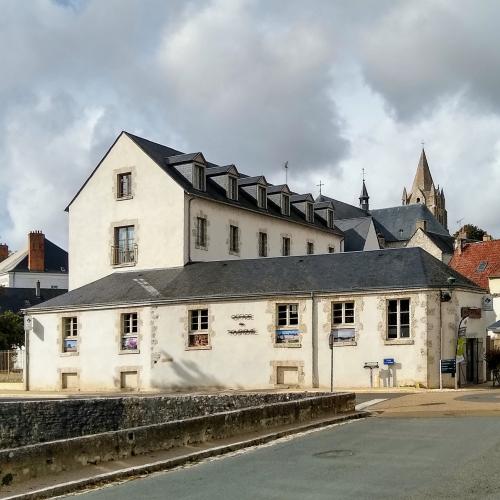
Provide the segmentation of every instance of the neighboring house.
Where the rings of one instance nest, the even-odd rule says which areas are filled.
[[[493,326],[494,323],[500,320],[500,240],[492,240],[490,236],[486,235],[483,241],[472,242],[461,238],[457,239],[457,247],[453,256],[450,262],[451,267],[490,293],[483,304],[483,313],[487,326],[492,326],[490,336],[495,345],[500,345],[500,325]]]
[[[455,357],[457,328],[462,309],[480,308],[483,290],[420,248],[403,248],[360,252],[348,252],[329,255],[191,263],[183,267],[143,270],[115,273],[31,309],[33,328],[29,335],[30,355],[30,389],[38,390],[112,391],[122,389],[150,390],[214,388],[253,389],[293,387],[308,388],[328,388],[330,384],[330,335],[333,343],[333,387],[370,387],[370,375],[365,363],[379,363],[374,372],[374,386],[421,386],[435,388],[439,386],[439,359]],[[471,319],[467,328],[482,342],[485,336],[484,320]],[[443,375],[445,387],[454,387],[454,379],[449,375]],[[394,365],[386,366],[383,359],[394,359]],[[484,368],[481,364],[479,381],[484,380]]]
[[[14,288],[0,287],[0,314],[6,311],[12,311],[18,313],[22,310],[38,304],[68,292],[64,289],[51,289],[23,288]]]
[[[287,185],[272,185],[262,176],[250,177],[238,171],[235,165],[218,166],[207,161],[201,152],[185,154],[123,131],[68,206],[69,224],[70,290],[117,271],[178,267],[190,262],[342,252],[344,235],[335,224],[333,206],[329,203],[316,203],[311,195],[293,193]]]
[[[1,245],[0,252],[0,286],[11,288],[24,288],[35,289],[38,282],[39,288],[68,290],[68,253],[47,239],[41,231],[34,231],[29,233],[26,246],[20,250],[9,254],[7,245]]]

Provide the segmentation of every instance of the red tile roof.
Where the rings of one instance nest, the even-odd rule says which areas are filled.
[[[488,278],[491,276],[500,276],[500,240],[494,240],[490,241],[464,243],[460,254],[457,248],[449,264],[452,268],[485,289],[489,289]],[[483,271],[481,269],[480,264],[482,264]]]

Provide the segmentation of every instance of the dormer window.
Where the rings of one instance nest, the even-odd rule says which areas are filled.
[[[259,208],[267,208],[267,192],[266,188],[262,186],[258,186],[257,191],[257,201]]]
[[[201,191],[205,191],[206,189],[205,178],[205,168],[202,166],[198,164],[194,164],[193,169],[193,184],[194,188]]]
[[[238,199],[238,193],[237,178],[232,176],[228,176],[227,193],[227,195],[229,199],[237,201]]]
[[[126,173],[118,174],[117,179],[117,198],[128,198],[132,197],[132,175],[130,171]]]
[[[283,215],[289,216],[290,214],[290,199],[289,195],[283,193],[281,197],[281,211]]]
[[[306,208],[306,220],[311,223],[314,222],[314,213],[313,204],[311,203],[307,203]]]
[[[329,228],[333,228],[334,224],[334,215],[333,211],[329,209],[328,211],[327,209],[327,224]]]

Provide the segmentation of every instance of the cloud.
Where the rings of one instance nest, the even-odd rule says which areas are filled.
[[[288,159],[291,188],[316,194],[319,180],[324,181],[328,195],[355,203],[360,189],[361,168],[365,168],[374,206],[399,205],[402,186],[411,184],[422,138],[426,140],[434,179],[445,187],[451,222],[463,217],[500,235],[500,224],[493,215],[500,210],[494,183],[499,181],[499,69],[497,50],[500,37],[495,22],[500,12],[496,2],[484,0],[480,7],[468,1],[318,1],[306,5],[303,1],[272,2],[260,0],[141,1],[131,0],[34,0],[30,2],[3,1],[0,23],[0,58],[2,65],[0,93],[0,239],[16,247],[24,243],[27,231],[42,228],[53,241],[66,245],[67,221],[63,210],[122,128],[185,151],[202,151],[212,162],[237,164],[245,173],[264,173],[271,182],[284,182],[282,164]],[[481,209],[475,199],[479,191],[488,210]]]

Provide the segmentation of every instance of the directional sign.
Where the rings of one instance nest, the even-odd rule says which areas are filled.
[[[33,328],[33,318],[30,316],[26,315],[25,317],[24,315],[24,329],[27,331],[31,331]]]
[[[394,365],[395,363],[395,362],[394,358],[384,358],[383,363],[385,365]]]
[[[452,374],[456,373],[456,360],[454,359],[442,359],[441,362],[441,373],[447,373]]]

